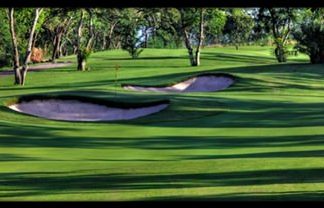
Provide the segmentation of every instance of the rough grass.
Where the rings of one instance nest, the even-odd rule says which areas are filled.
[[[146,49],[137,60],[131,59],[126,52],[117,50],[94,53],[88,61],[92,71],[82,72],[76,71],[76,63],[70,67],[28,73],[26,87],[13,86],[13,76],[0,76],[0,200],[186,200],[190,199],[211,200],[322,200],[324,192],[324,65],[308,65],[308,57],[301,55],[290,58],[288,63],[278,65],[269,47],[242,47],[237,51],[233,48],[205,48],[202,53],[202,66],[190,68],[185,49]],[[53,121],[20,114],[5,107],[5,101],[14,97],[36,93],[63,93],[119,101],[143,102],[150,100],[171,99],[170,107],[157,114],[126,122],[98,123]],[[120,87],[121,83],[151,85],[168,84],[198,73],[227,73],[239,78],[238,82],[227,90],[211,93],[162,94],[146,92],[132,92],[124,90]],[[117,83],[115,79],[115,66],[120,65]],[[75,62],[76,57],[66,57],[61,60],[71,60]]]

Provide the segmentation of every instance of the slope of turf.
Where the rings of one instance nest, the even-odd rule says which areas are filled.
[[[130,59],[127,53],[119,50],[99,52],[91,55],[89,63],[91,70],[86,72],[77,72],[75,64],[70,67],[53,69],[28,73],[26,87],[12,86],[13,76],[0,76],[0,200],[183,200],[191,199],[212,200],[323,200],[324,186],[324,69],[323,65],[310,65],[306,56],[290,57],[288,63],[278,64],[267,47],[242,47],[237,51],[233,48],[204,48],[202,54],[202,66],[190,68],[185,49],[145,49],[138,60]],[[119,101],[143,102],[147,101],[169,99],[172,104],[164,111],[153,115],[130,121],[106,123],[66,122],[53,121],[20,114],[12,111],[5,106],[7,102],[20,96],[39,93],[50,94],[65,94]],[[231,87],[223,91],[215,92],[179,94],[161,94],[145,92],[131,92],[121,89],[120,84],[124,83],[144,85],[162,85],[178,81],[200,73],[228,73],[237,77],[237,82]],[[117,83],[115,77],[116,65],[120,66]],[[70,56],[61,59],[75,61],[75,57]]]

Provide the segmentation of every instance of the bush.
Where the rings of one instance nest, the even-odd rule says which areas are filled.
[[[43,54],[43,50],[40,48],[34,48],[32,49],[32,53],[30,59],[30,60],[35,63],[39,63],[42,62],[44,53]]]

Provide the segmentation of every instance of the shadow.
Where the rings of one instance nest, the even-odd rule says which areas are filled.
[[[147,123],[148,126],[155,126],[172,127],[176,128],[180,127],[201,128],[264,128],[285,127],[307,127],[324,126],[324,111],[323,107],[324,101],[300,103],[295,102],[268,100],[244,99],[237,99],[221,96],[228,92],[228,90],[223,90],[222,94],[212,95],[208,97],[203,95],[196,96],[190,95],[175,95],[171,100],[171,106],[174,99],[180,99],[184,106],[186,102],[195,102],[198,107],[192,106],[192,112],[199,114],[199,108],[203,108],[204,104],[210,103],[206,109],[210,107],[213,114],[204,116],[201,119],[188,121],[184,119],[177,122],[164,122],[162,118],[160,123]],[[183,114],[183,110],[180,108],[172,114]],[[142,120],[137,120],[140,125]],[[163,114],[169,114],[166,110]],[[215,105],[211,106],[214,100]],[[248,92],[244,95],[248,96]]]
[[[182,95],[177,94],[139,93],[118,89],[118,95],[104,91],[92,90],[85,94],[81,89],[79,94],[89,95],[94,94],[100,97],[111,98],[125,100],[130,99],[139,100],[143,99],[172,98],[171,104],[175,100],[183,101],[182,104],[178,102],[179,105],[187,106],[187,102],[194,110],[186,111],[179,108],[155,116],[153,120],[135,120],[142,125],[158,126],[193,127],[269,127],[316,126],[324,124],[323,120],[321,107],[322,103],[313,103],[301,104],[254,100],[243,100],[239,99],[219,98],[216,93],[209,93],[204,96]],[[313,66],[306,64],[285,64],[276,67],[281,69],[269,69],[273,65],[267,66],[259,66],[235,68],[223,70],[227,72],[233,72],[233,74],[244,74],[248,72],[252,74],[265,73],[269,73],[277,79],[273,80],[261,80],[256,78],[240,77],[237,83],[231,87],[219,93],[224,93],[222,95],[233,92],[244,92],[247,97],[249,92],[258,92],[263,93],[283,90],[288,89],[315,90],[323,90],[323,87],[311,86],[302,83],[302,81],[307,82],[321,80],[323,75],[323,70],[313,70]],[[47,86],[26,86],[23,90],[40,90],[46,92],[60,88],[65,90],[78,88],[82,89],[86,87],[96,87],[109,86],[114,84],[113,78],[86,82],[78,82]],[[176,81],[202,72],[183,72],[170,74],[158,75],[151,77],[141,77],[120,79],[118,83],[123,83],[126,79],[129,84],[134,83],[138,84],[143,83],[147,84],[152,83],[156,84],[163,83],[178,82]],[[214,115],[221,113],[226,115],[222,119],[212,118],[206,118],[206,122],[198,122],[194,121],[190,122],[184,120],[189,119],[207,116],[206,112],[203,112],[204,104],[215,102],[215,105],[205,105],[213,108],[207,115]],[[180,121],[180,123],[168,123],[171,113],[177,117],[172,121]],[[283,79],[292,79],[293,84],[277,81]],[[298,70],[301,76],[295,76],[294,66],[300,67]],[[16,87],[6,88],[6,90],[22,90]],[[208,70],[206,72],[218,72],[222,70]],[[308,66],[312,68],[311,73],[308,69]],[[297,118],[303,118],[302,122]],[[224,106],[219,104],[224,102]],[[250,112],[241,112],[245,110]],[[162,116],[161,120],[158,116]],[[280,74],[276,75],[277,71]]]
[[[65,89],[82,88],[95,87],[110,86],[114,86],[115,84],[115,80],[114,76],[112,76],[107,79],[103,80],[98,80],[75,82],[71,83],[71,82],[62,83],[51,85],[32,86],[30,85],[26,86],[25,85],[23,89],[19,87],[3,87],[0,90],[32,90],[41,89],[45,90],[56,89]],[[187,77],[191,75],[197,75],[200,73],[198,72],[192,72],[190,73],[186,72],[182,72],[180,73],[164,74],[155,76],[147,77],[125,78],[119,78],[118,81],[119,90],[120,90],[120,86],[124,83],[123,82],[127,81],[128,84],[138,83],[165,83],[167,79],[167,83],[170,82],[177,82],[177,80],[186,78]],[[75,73],[79,73],[76,70]],[[130,93],[132,93],[131,90]]]
[[[187,60],[188,58],[188,56],[158,56],[142,57],[141,56],[135,59],[131,58],[132,57],[126,58],[100,58],[101,60],[114,61],[128,60],[132,61],[147,60],[158,60],[175,59],[183,59]]]
[[[0,197],[15,197],[33,195],[43,195],[63,193],[81,193],[86,192],[97,193],[103,191],[107,192],[135,190],[156,189],[172,189],[197,188],[243,186],[247,187],[256,185],[287,184],[301,184],[324,183],[322,175],[324,168],[313,168],[311,169],[297,169],[265,170],[226,172],[201,173],[181,174],[125,174],[121,173],[99,174],[93,174],[85,173],[73,174],[66,172],[30,172],[16,173],[12,172],[6,173],[0,173],[0,186],[8,190],[4,193],[0,193]],[[254,198],[255,191],[248,193],[239,193],[224,195],[219,195],[219,198],[230,198],[251,200],[262,199],[262,194],[260,198]],[[308,192],[308,194],[302,195],[305,192],[300,192],[296,195],[290,195],[288,191],[287,196],[297,199],[301,199],[296,197],[301,197],[305,199],[309,199],[319,195],[314,192]],[[184,199],[185,196],[178,195],[178,196],[146,198],[152,200],[157,200]],[[217,195],[211,196],[194,196],[185,198],[200,198],[204,199],[213,198],[217,198]],[[264,194],[271,198],[272,197],[278,198],[277,193],[265,192]]]
[[[258,55],[260,56],[255,55],[235,54],[226,53],[214,52],[206,52],[202,51],[202,59],[220,61],[231,62],[250,63],[255,63],[259,64],[266,63],[270,63],[279,64],[274,55],[272,56]],[[288,60],[286,63],[296,62],[297,63],[303,63],[310,62],[306,59],[296,59],[289,57],[288,56]],[[270,50],[269,53],[270,55]]]
[[[267,63],[277,63],[277,62],[275,57],[259,56],[248,55],[238,54],[233,54],[214,52],[206,52],[202,51],[202,60],[206,59],[207,60],[223,61],[227,62],[231,62],[250,63],[254,63],[258,64]]]
[[[73,62],[64,62],[62,63],[58,62],[56,63],[44,63],[33,65],[29,65],[28,70],[28,72],[44,72],[48,71],[53,72],[63,72],[70,71],[65,69],[75,67]],[[2,69],[2,71],[0,71],[0,76],[14,75],[14,71],[12,69],[8,68],[9,69]],[[63,70],[61,69],[64,68]]]
[[[295,151],[275,152],[266,152],[256,153],[240,154],[220,155],[197,155],[191,156],[193,155],[184,156],[180,157],[184,160],[207,160],[228,159],[234,159],[255,158],[293,158],[314,157],[324,157],[324,150],[312,150],[308,151],[304,150],[306,151]],[[300,145],[304,142],[299,142],[301,143],[296,144],[296,146]],[[324,141],[324,137],[320,137],[323,139]],[[309,143],[306,140],[305,143]],[[319,142],[320,145],[323,142]]]
[[[129,149],[158,151],[163,157],[169,155],[171,159],[147,158],[149,156],[140,153],[133,158],[119,158],[118,154],[100,156],[96,159],[84,154],[75,162],[103,162],[102,170],[107,173],[99,173],[92,168],[87,171],[65,172],[59,169],[55,172],[45,170],[32,172],[0,172],[0,185],[4,191],[0,192],[0,197],[16,197],[50,195],[66,193],[112,193],[151,189],[172,189],[208,187],[233,187],[240,186],[249,190],[249,186],[297,184],[310,185],[324,182],[323,174],[324,168],[251,170],[247,171],[239,170],[235,172],[216,172],[190,169],[188,174],[184,168],[181,173],[168,172],[151,174],[135,173],[125,173],[118,169],[115,173],[109,173],[115,166],[109,166],[104,162],[126,162],[125,166],[139,162],[147,163],[151,167],[162,168],[158,162],[164,161],[177,163],[178,161],[199,162],[203,160],[285,158],[324,158],[324,150],[295,150],[304,146],[321,147],[324,143],[324,135],[320,132],[311,132],[300,135],[287,127],[315,127],[324,125],[324,100],[322,95],[307,94],[315,89],[321,94],[324,74],[323,65],[299,64],[286,64],[266,65],[193,71],[175,72],[147,77],[139,73],[135,78],[121,78],[118,83],[151,84],[167,84],[204,72],[217,72],[231,73],[239,78],[238,82],[228,89],[215,93],[175,94],[138,93],[125,91],[119,88],[117,94],[104,88],[114,85],[114,78],[110,77],[82,82],[50,84],[46,86],[34,85],[23,88],[4,87],[0,89],[24,94],[30,90],[42,91],[47,93],[76,94],[120,101],[159,99],[172,99],[170,108],[158,114],[131,121],[93,124],[85,123],[70,124],[66,122],[57,122],[31,117],[27,120],[17,113],[13,113],[3,106],[0,109],[2,117],[0,123],[0,147],[5,148],[51,148],[73,149],[116,150],[125,151]],[[275,189],[269,189],[269,193],[259,193],[255,190],[244,194],[239,189],[236,193],[213,195],[193,196],[189,199],[249,200],[282,199],[322,199],[323,191],[270,192]],[[312,102],[301,102],[274,100],[271,96],[282,96],[277,90],[288,90],[295,89],[314,99]],[[69,155],[62,156],[60,160],[54,160],[9,153],[0,153],[0,161],[72,161]],[[249,63],[257,57],[226,55],[218,54],[220,60],[234,61],[237,57],[239,61]],[[155,197],[146,199],[159,200],[171,200],[186,199],[181,193],[177,196]],[[273,127],[286,128],[290,135],[278,136],[273,134]],[[236,152],[241,148],[260,148],[245,154]],[[211,135],[205,136],[198,131],[203,128],[210,128]],[[252,132],[258,128],[267,128],[269,134]],[[230,154],[213,154],[214,150],[229,150]],[[244,136],[237,128],[246,128],[250,135]],[[285,97],[303,96],[299,93],[295,95],[286,91]],[[256,63],[271,62],[271,58],[263,58]],[[257,100],[253,93],[265,93]],[[122,132],[138,126],[138,131]],[[169,127],[158,129],[154,133],[151,127]],[[234,97],[243,92],[244,99]],[[218,135],[220,127],[226,136]],[[85,90],[89,87],[97,87],[101,89]],[[264,150],[272,147],[277,151]],[[198,150],[211,150],[206,153]],[[50,92],[50,90],[62,90],[55,92]],[[151,130],[146,132],[144,126]],[[43,156],[47,151],[41,150]],[[264,79],[257,76],[264,75]],[[311,86],[312,81],[317,84]],[[179,127],[187,129],[181,131]],[[175,151],[169,154],[168,150]],[[51,158],[56,158],[55,153]],[[41,165],[39,169],[46,167]]]
[[[41,160],[40,158],[32,157],[28,157],[15,154],[4,153],[0,153],[0,162],[3,161],[37,161]]]
[[[324,101],[318,100],[315,102],[300,102],[278,101],[269,99],[263,100],[251,99],[244,99],[225,97],[224,95],[230,92],[229,88],[215,93],[197,93],[179,94],[175,93],[169,94],[147,93],[119,92],[116,94],[113,92],[92,90],[47,92],[48,95],[72,95],[104,99],[119,102],[148,102],[154,100],[171,100],[170,106],[162,112],[133,120],[104,122],[102,124],[108,123],[147,126],[153,126],[177,128],[179,127],[196,128],[260,128],[287,127],[312,127],[324,125],[324,110],[323,105]],[[10,121],[11,119],[12,111],[2,105],[0,112],[5,113]],[[324,96],[313,96],[320,98],[324,98]],[[248,96],[248,91],[243,95]],[[43,121],[38,118],[38,122]],[[286,98],[290,95],[284,95]],[[233,88],[238,87],[234,85]]]
[[[309,82],[320,82],[324,76],[324,71],[322,65],[300,64],[284,63],[286,64],[277,64],[253,66],[228,68],[211,69],[207,70],[200,69],[196,71],[192,71],[176,72],[164,74],[163,73],[153,76],[144,76],[141,72],[135,78],[121,77],[118,80],[119,87],[125,84],[138,85],[170,85],[197,75],[203,73],[225,73],[230,74],[239,78],[237,85],[239,88],[233,86],[231,91],[242,91],[244,90],[264,92],[271,89],[271,93],[275,89],[277,90],[295,88],[306,90],[323,89],[317,87],[309,86]],[[45,89],[49,90],[58,88],[63,89],[83,88],[96,87],[111,86],[115,85],[115,80],[114,75],[104,80],[93,80],[85,82],[84,81],[78,82],[68,82],[51,85],[34,86],[25,86],[24,89],[32,90],[41,89]],[[8,87],[2,87],[1,90],[22,90],[19,88],[10,86]],[[264,75],[267,80],[263,80],[254,76],[260,74]],[[108,68],[113,68],[113,66],[108,66]],[[183,68],[187,68],[184,65]],[[75,73],[79,73],[76,70]]]
[[[39,147],[46,148],[88,148],[99,149],[130,148],[142,150],[208,150],[242,148],[275,147],[301,147],[306,145],[319,146],[324,144],[324,135],[314,135],[310,134],[306,135],[278,136],[241,136],[243,135],[231,136],[176,136],[172,133],[162,136],[139,137],[134,135],[132,136],[127,136],[118,132],[107,134],[103,131],[98,132],[98,135],[87,136],[83,136],[83,132],[92,127],[84,125],[80,127],[68,128],[61,121],[62,127],[40,126],[32,126],[22,125],[18,129],[14,124],[10,125],[1,124],[0,131],[3,132],[0,136],[0,146],[9,148],[28,147],[35,148]],[[303,151],[271,152],[266,152],[245,154],[219,155],[180,155],[174,160],[213,159],[241,158],[274,157],[322,157],[324,153],[320,150]],[[96,123],[96,127],[104,127],[108,124]]]
[[[191,201],[193,200],[197,202],[202,201],[269,201],[267,202],[274,201],[292,201],[296,202],[305,201],[324,201],[324,192],[319,190],[320,191],[297,191],[275,192],[269,192],[263,191],[265,192],[242,192],[223,194],[218,194],[212,195],[212,194],[200,196],[184,196],[180,195],[174,196],[168,196],[154,197],[144,198],[141,200],[154,201]]]

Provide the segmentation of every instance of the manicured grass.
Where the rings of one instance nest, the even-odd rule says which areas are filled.
[[[324,66],[308,64],[308,58],[303,55],[289,58],[289,63],[279,64],[271,54],[269,47],[252,47],[242,47],[237,51],[232,47],[203,49],[201,67],[190,67],[185,49],[145,49],[138,60],[131,60],[127,53],[119,50],[99,52],[91,55],[89,64],[92,71],[82,72],[76,71],[76,65],[69,67],[29,73],[26,87],[12,86],[13,76],[0,76],[0,200],[180,200],[196,199],[207,200],[323,200],[324,186]],[[110,100],[136,102],[170,99],[170,106],[160,113],[134,120],[122,122],[98,123],[53,121],[20,114],[5,107],[7,102],[20,96],[39,93],[85,96]],[[234,75],[238,80],[231,88],[217,92],[177,94],[161,94],[150,92],[127,91],[121,88],[120,84],[161,85],[171,83],[197,74],[198,73],[226,73]],[[117,86],[115,82],[115,67],[118,63],[119,67]],[[75,61],[75,57],[65,57],[61,59]]]

